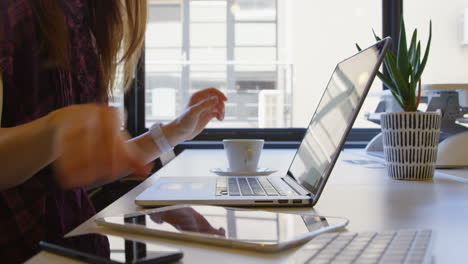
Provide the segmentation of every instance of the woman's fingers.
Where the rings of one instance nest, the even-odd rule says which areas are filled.
[[[210,95],[208,96],[217,96],[220,100],[221,101],[226,101],[227,99],[227,97],[222,92],[215,88],[211,87],[200,91],[200,93],[205,93]]]
[[[218,98],[215,96],[213,96],[202,100],[196,104],[191,107],[190,111],[192,114],[192,118],[197,119],[204,113],[207,112],[212,112],[213,108],[215,108],[218,103]]]
[[[189,103],[189,105],[193,105],[204,99],[215,96],[218,98],[219,102],[223,102],[227,100],[227,98],[222,92],[215,88],[208,88],[199,91],[193,94]]]
[[[224,102],[220,102],[222,103],[218,103],[218,104],[215,110],[216,110],[216,114],[217,114],[216,116],[219,121],[220,121],[224,120],[225,112],[225,107]]]
[[[224,102],[228,99],[227,98],[222,92],[215,88],[208,88],[199,91],[193,94],[189,102],[189,107],[192,106],[196,105],[202,101],[207,99],[208,98],[216,97],[218,101],[218,102],[214,109],[211,110],[209,114],[205,115],[205,116],[204,120],[209,117],[210,119],[214,117],[221,121],[224,120],[225,108]]]

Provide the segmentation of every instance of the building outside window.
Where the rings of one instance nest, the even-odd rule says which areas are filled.
[[[182,111],[189,97],[193,92],[208,87],[217,87],[229,97],[226,107],[226,117],[224,122],[210,122],[209,128],[280,128],[303,127],[307,125],[335,64],[356,52],[354,44],[344,39],[355,39],[363,46],[373,44],[372,27],[379,33],[381,26],[381,5],[371,0],[363,0],[346,3],[335,1],[319,4],[304,0],[183,0],[171,1],[155,0],[150,2],[150,15],[146,43],[146,106],[145,110],[147,126],[157,120],[169,121]],[[372,126],[363,121],[361,127]]]
[[[185,0],[181,1],[151,1],[150,14],[146,43],[146,121],[148,125],[157,120],[169,121],[182,111],[191,94],[198,90],[209,87],[216,87],[228,95],[225,123],[211,122],[211,127],[282,127],[291,122],[290,115],[285,114],[290,104],[287,100],[291,93],[291,66],[279,61],[278,57],[277,28],[277,2],[273,0],[238,1],[214,0],[202,1]]]

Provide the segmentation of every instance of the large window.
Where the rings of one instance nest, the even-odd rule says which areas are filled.
[[[147,126],[157,120],[169,121],[181,112],[193,92],[208,87],[217,87],[228,96],[225,122],[210,122],[210,128],[299,128],[306,127],[336,63],[356,52],[355,42],[365,46],[373,43],[372,28],[381,33],[381,1],[369,0],[348,1],[270,0],[179,0],[175,1],[155,0],[150,2],[150,18],[146,41],[145,121]],[[374,110],[379,97],[375,96],[367,101],[364,112]],[[355,123],[359,127],[373,127],[371,123],[366,121],[364,115]],[[376,90],[381,90],[381,84],[376,80]]]

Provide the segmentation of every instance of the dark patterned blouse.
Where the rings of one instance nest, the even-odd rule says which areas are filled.
[[[34,0],[0,0],[0,72],[2,72],[4,88],[3,95],[3,111],[1,127],[12,127],[32,121],[46,115],[56,109],[75,104],[98,102],[96,55],[87,19],[87,0],[60,0],[66,18],[72,45],[71,60],[74,66],[68,71],[57,68],[43,68],[44,58],[38,53],[40,42],[39,28],[29,4]],[[19,186],[0,192],[0,260],[4,263],[18,263],[24,261],[39,251],[38,241],[45,240],[58,242],[65,234],[96,213],[85,191],[80,188],[65,191],[58,188],[54,181],[53,172],[50,166],[41,171]],[[89,241],[83,242],[88,246],[92,246]],[[102,245],[104,241],[94,241]]]

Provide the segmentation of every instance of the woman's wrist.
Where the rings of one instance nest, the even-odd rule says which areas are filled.
[[[161,125],[161,129],[170,145],[173,147],[185,141],[184,135],[181,130],[176,121],[169,122],[171,123]]]
[[[60,128],[61,128],[60,123],[59,110],[54,110],[47,115],[43,117],[42,123],[46,128],[48,135],[50,135],[52,144],[55,145],[57,140],[58,135],[61,133]],[[52,156],[53,156],[53,160],[57,159],[60,154],[61,153],[57,153],[57,149],[56,146],[52,146],[53,151]]]

